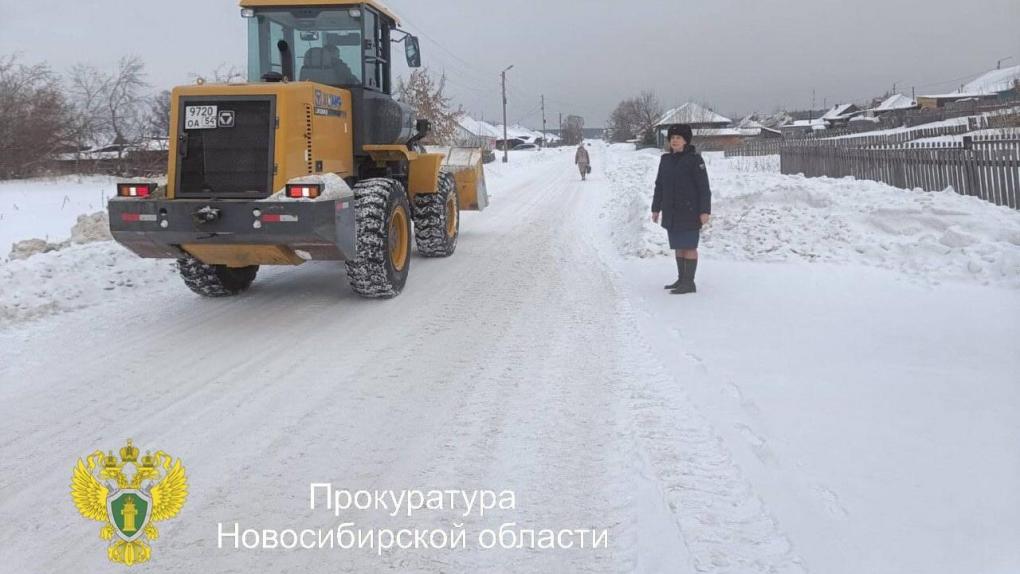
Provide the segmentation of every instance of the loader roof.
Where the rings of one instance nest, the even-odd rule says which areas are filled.
[[[380,0],[240,0],[240,6],[245,8],[268,7],[298,7],[302,6],[313,7],[350,6],[364,4],[370,6],[390,18],[397,24],[399,24],[399,17],[382,3]]]

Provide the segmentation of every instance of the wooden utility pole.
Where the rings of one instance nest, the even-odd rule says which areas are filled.
[[[506,82],[506,72],[513,68],[513,64],[501,72],[502,84],[502,100],[503,122],[503,133],[504,137],[503,144],[503,163],[508,163],[508,142],[507,119],[507,105]]]
[[[542,119],[542,125],[543,141],[541,147],[545,147],[547,142],[546,125],[545,107],[544,98],[544,93],[541,97]]]

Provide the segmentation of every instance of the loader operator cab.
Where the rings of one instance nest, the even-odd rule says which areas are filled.
[[[289,80],[310,81],[341,88],[359,88],[390,95],[393,90],[391,78],[391,48],[393,43],[404,43],[408,67],[420,67],[418,38],[397,29],[397,19],[383,7],[374,2],[357,3],[332,0],[327,5],[315,6],[314,1],[302,6],[275,6],[270,2],[247,2],[241,13],[249,22],[248,78],[250,82]],[[404,36],[397,40],[392,39],[393,35]]]

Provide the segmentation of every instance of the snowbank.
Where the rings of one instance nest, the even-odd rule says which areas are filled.
[[[704,252],[713,258],[769,262],[797,260],[860,264],[902,271],[907,275],[931,282],[956,279],[1020,289],[1020,213],[970,197],[960,196],[951,191],[929,192],[903,190],[880,183],[853,179],[809,178],[779,174],[777,158],[725,158],[718,154],[706,154],[713,190],[713,220],[701,236]],[[648,257],[670,254],[664,231],[648,218],[659,153],[654,150],[634,151],[627,146],[613,146],[608,149],[606,171],[620,200],[608,203],[616,246],[625,256]]]
[[[110,230],[107,212],[97,212],[92,214],[78,216],[76,223],[71,229],[71,238],[59,243],[53,243],[43,239],[35,238],[19,241],[12,246],[9,256],[9,260],[23,260],[40,253],[46,253],[59,250],[74,244],[83,244],[101,241],[108,241],[113,239]]]
[[[166,289],[168,285],[178,287],[173,261],[142,259],[113,242],[101,242],[74,246],[51,252],[41,253],[27,259],[0,263],[0,284],[4,285],[0,293],[0,326],[29,320],[58,313],[92,306],[122,295],[121,291],[143,289]]]
[[[92,306],[116,295],[112,292],[123,289],[146,288],[163,288],[175,273],[172,262],[142,259],[112,241],[106,212],[98,212],[90,215],[80,215],[71,230],[71,238],[61,243],[52,243],[42,239],[31,239],[16,243],[12,249],[9,261],[0,263],[0,325],[29,320],[56,313]]]
[[[68,232],[79,215],[104,210],[108,199],[116,193],[117,178],[106,176],[70,176],[65,177],[7,181],[0,182],[0,258],[6,256],[16,242],[32,238],[40,238],[56,244],[68,238]]]

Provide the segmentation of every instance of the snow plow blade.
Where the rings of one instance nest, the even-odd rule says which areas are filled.
[[[484,174],[482,153],[482,149],[476,148],[441,146],[428,146],[429,153],[440,153],[444,155],[442,170],[453,174],[455,180],[460,209],[478,211],[484,210],[489,204]]]

